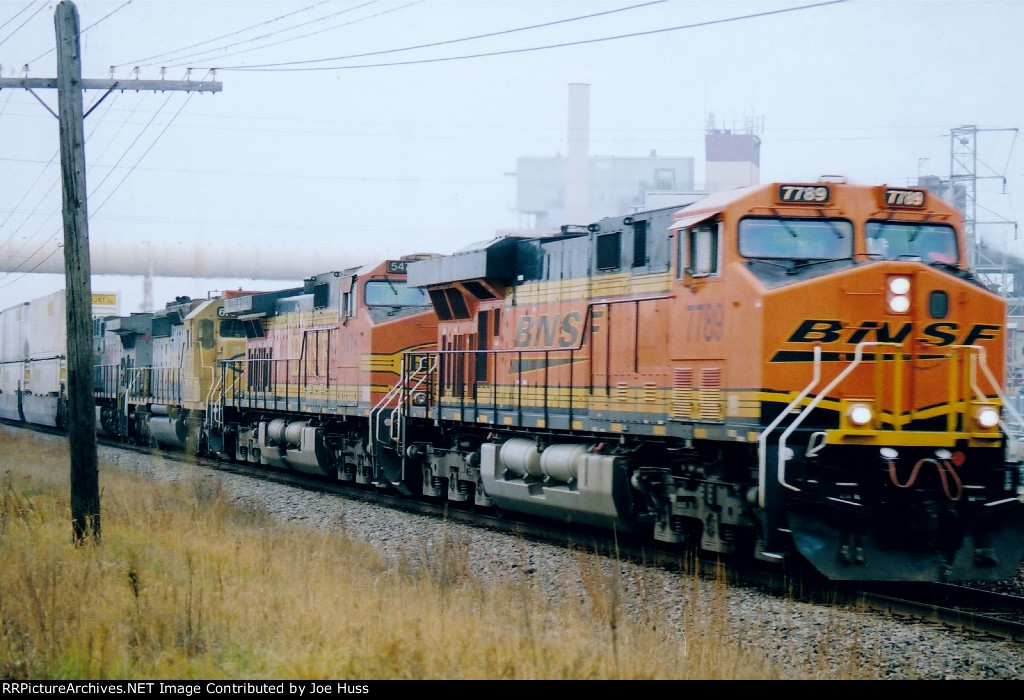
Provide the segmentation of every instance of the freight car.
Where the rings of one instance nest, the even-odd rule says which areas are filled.
[[[778,562],[797,554],[833,580],[999,580],[1015,575],[1024,555],[1024,473],[1021,463],[1023,421],[1003,395],[1006,306],[971,274],[959,212],[923,189],[854,185],[836,180],[756,186],[715,194],[689,206],[634,213],[544,235],[505,235],[446,256],[419,255],[312,277],[300,288],[195,301],[181,298],[160,312],[97,322],[97,404],[101,429],[122,437],[282,469],[291,469],[426,497],[619,531],[707,551]]]
[[[65,316],[65,297],[62,290],[37,299],[0,311],[0,418],[62,428],[66,428],[67,410],[67,384]]]

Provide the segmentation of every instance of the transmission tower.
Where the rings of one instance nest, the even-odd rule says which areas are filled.
[[[972,124],[951,129],[949,196],[951,202],[962,211],[964,219],[964,233],[968,248],[968,259],[976,274],[1006,297],[1020,295],[1021,289],[1013,273],[1008,270],[1006,251],[993,246],[986,249],[981,240],[979,226],[993,224],[1012,225],[1016,232],[1016,223],[1005,219],[996,221],[978,221],[977,183],[982,179],[1001,179],[1005,192],[1006,180],[1005,173],[978,174],[978,132],[1017,132],[1016,128],[982,129]]]
[[[1007,301],[1006,372],[1007,390],[1018,404],[1018,408],[1023,408],[1021,391],[1024,386],[1024,336],[1020,329],[1020,317],[1024,316],[1024,265],[1009,253],[1008,246],[983,245],[978,226],[986,224],[999,224],[1012,227],[1016,239],[1017,223],[1006,219],[994,221],[978,221],[977,183],[981,179],[1001,179],[1004,194],[1006,190],[1006,173],[979,174],[977,140],[980,131],[1017,131],[1017,129],[981,129],[971,125],[951,129],[951,159],[949,189],[949,200],[961,209],[964,219],[964,231],[970,264],[975,273],[985,284],[999,293]]]

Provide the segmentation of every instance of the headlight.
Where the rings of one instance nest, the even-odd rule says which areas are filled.
[[[854,403],[847,408],[846,415],[849,422],[853,425],[860,427],[867,425],[872,421],[873,413],[869,405],[862,403]]]
[[[995,406],[986,405],[978,408],[975,413],[974,419],[978,426],[986,430],[990,430],[996,427],[999,422],[999,412]]]
[[[910,280],[905,277],[892,277],[889,281],[889,290],[895,295],[906,295],[910,289]]]
[[[910,306],[910,301],[908,297],[904,296],[895,296],[890,299],[889,306],[891,313],[906,313]]]
[[[910,296],[911,282],[909,278],[904,276],[893,276],[888,279],[887,288],[887,307],[890,313],[899,314],[904,314],[910,309]]]

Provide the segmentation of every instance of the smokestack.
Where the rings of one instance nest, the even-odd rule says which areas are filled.
[[[566,198],[566,223],[579,224],[586,224],[590,222],[589,190],[589,84],[574,83],[569,85],[568,152]]]

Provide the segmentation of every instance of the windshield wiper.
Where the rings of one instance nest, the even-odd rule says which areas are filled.
[[[835,222],[827,218],[826,214],[822,211],[819,210],[818,214],[823,222],[827,224],[831,230],[835,233],[836,237],[841,240],[845,238],[845,235],[841,229],[837,226]]]
[[[787,275],[795,274],[798,270],[796,261],[792,259],[784,259],[755,257],[747,257],[747,263],[749,264],[757,262],[762,264],[784,268]]]
[[[959,276],[964,276],[964,272],[970,272],[961,269],[956,264],[938,260],[934,260],[928,263],[930,266],[945,269]]]
[[[769,265],[785,268],[787,274],[792,275],[798,273],[801,269],[812,266],[822,264],[842,261],[853,259],[847,256],[846,257],[814,259],[779,259],[756,257],[746,257],[747,263],[757,262]]]
[[[845,256],[843,257],[824,259],[816,259],[806,260],[795,264],[795,267],[802,268],[822,264],[847,260],[851,260],[852,258]]]
[[[769,265],[788,268],[792,267],[793,263],[792,260],[774,258],[756,257],[748,257],[746,259],[748,263],[753,262],[758,262]]]
[[[780,213],[780,212],[772,208],[772,211],[776,217],[775,221],[780,225],[794,238],[799,238],[798,232],[792,227]]]
[[[845,235],[841,229],[836,225],[834,221],[828,220],[826,218],[825,222],[832,230],[835,234],[837,238],[841,240],[845,238]]]
[[[931,218],[931,214],[927,214],[921,222],[914,224],[911,232],[908,236],[908,242],[913,243],[916,239],[923,228],[929,222]]]

